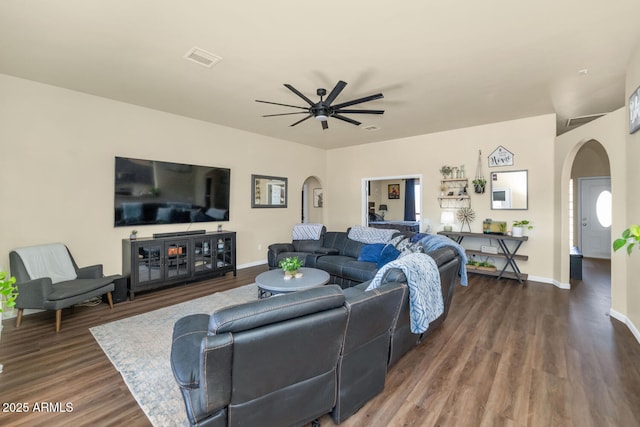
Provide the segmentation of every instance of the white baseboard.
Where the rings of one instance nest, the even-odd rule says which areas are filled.
[[[627,326],[632,333],[636,339],[639,344],[640,342],[640,332],[633,323],[628,317],[610,308],[610,316],[623,323]]]
[[[237,266],[237,269],[243,269],[257,266],[267,264],[267,260],[265,259],[263,260],[255,261],[253,262],[240,265]]]
[[[529,275],[528,278],[529,281],[532,281],[544,283],[551,284],[561,289],[567,290],[571,290],[570,284],[565,284],[553,279],[544,277]]]

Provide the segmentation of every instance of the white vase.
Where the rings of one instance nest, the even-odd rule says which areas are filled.
[[[524,228],[522,227],[514,226],[512,229],[512,236],[515,237],[522,237],[524,232]]]

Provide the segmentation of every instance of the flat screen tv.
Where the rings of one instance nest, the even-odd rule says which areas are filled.
[[[230,169],[132,158],[116,157],[115,161],[114,222],[115,226],[124,226],[228,221],[230,202]]]

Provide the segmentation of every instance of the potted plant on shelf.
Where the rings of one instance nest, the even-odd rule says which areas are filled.
[[[623,231],[621,237],[616,239],[613,243],[613,247],[614,251],[617,251],[626,245],[626,250],[629,256],[634,248],[640,241],[640,225],[636,224],[633,224]]]
[[[136,240],[138,231],[134,229],[134,230],[131,231],[130,236],[130,240]]]
[[[444,179],[447,179],[450,175],[452,171],[452,169],[450,166],[446,165],[445,165],[441,167],[440,172],[442,174]]]
[[[482,178],[477,178],[472,181],[474,188],[475,193],[482,194],[484,193],[486,184],[486,180]]]
[[[522,237],[524,234],[524,229],[530,230],[533,229],[533,225],[531,225],[530,221],[526,220],[520,220],[518,221],[514,221],[513,223],[512,232],[512,236],[515,237]]]
[[[4,272],[0,272],[0,335],[2,330],[2,325],[3,311],[5,307],[11,309],[15,306],[15,302],[17,295],[17,286],[14,285],[16,281],[15,277],[8,277],[8,273]],[[0,373],[1,373],[4,365],[0,364]]]
[[[294,277],[298,278],[302,277],[302,273],[297,271],[303,266],[303,262],[296,256],[294,257],[288,257],[280,261],[279,267],[284,270],[284,275],[285,281]]]

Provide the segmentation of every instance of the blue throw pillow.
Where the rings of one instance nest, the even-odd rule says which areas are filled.
[[[377,263],[377,268],[381,268],[383,266],[387,263],[396,259],[400,255],[400,251],[391,244],[384,245],[384,247],[380,255],[379,259]]]
[[[358,261],[362,261],[371,262],[377,263],[380,257],[382,251],[386,244],[380,243],[382,244],[370,244],[363,246],[360,253],[358,257]]]

